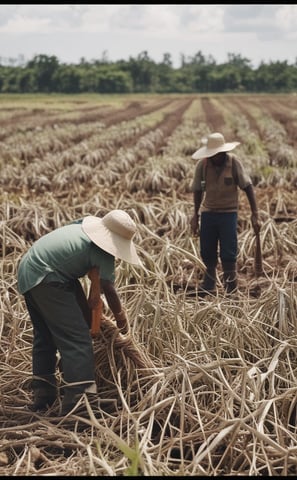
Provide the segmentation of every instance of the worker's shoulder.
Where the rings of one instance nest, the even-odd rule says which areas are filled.
[[[234,153],[228,152],[227,157],[228,155],[229,160],[233,162],[233,161],[236,162],[240,162],[239,156]]]
[[[207,160],[207,158],[201,158],[197,160],[196,163],[196,168],[199,167],[201,167]]]
[[[233,153],[231,154],[229,153],[228,155],[229,161],[234,169],[241,168],[241,169],[245,167],[244,166],[242,159],[237,155]]]
[[[77,218],[79,219],[75,219],[70,222],[66,224],[65,225],[65,226],[69,225],[78,224],[82,224],[84,218]]]

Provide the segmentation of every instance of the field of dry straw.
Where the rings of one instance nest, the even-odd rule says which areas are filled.
[[[0,98],[0,207],[1,211],[0,340],[1,395],[0,410],[0,474],[4,476],[118,476],[131,475],[154,476],[284,476],[297,474],[297,295],[297,220],[297,95],[156,96],[85,96],[7,96]],[[85,418],[75,413],[65,418],[35,414],[25,408],[31,401],[30,381],[32,329],[23,299],[17,292],[16,275],[19,260],[34,240],[53,229],[84,215],[103,215],[115,207],[127,210],[139,226],[135,242],[145,267],[141,270],[117,261],[116,280],[118,290],[129,317],[133,340],[147,361],[148,368],[140,368],[120,340],[107,307],[101,333],[94,341],[98,389],[104,403],[98,414]],[[238,270],[239,292],[235,297],[225,297],[222,285],[222,271],[218,270],[217,295],[200,300],[192,293],[204,274],[199,254],[199,239],[191,235],[189,222],[194,208],[190,188],[195,166],[191,156],[203,136],[212,131],[221,131],[228,141],[241,141],[236,152],[247,168],[254,182],[262,224],[261,234],[264,274],[256,278],[254,268],[255,239],[250,221],[250,211],[244,194],[240,193]]]

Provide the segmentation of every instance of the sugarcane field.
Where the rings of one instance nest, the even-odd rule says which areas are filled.
[[[297,98],[295,94],[130,94],[114,95],[4,94],[0,95],[1,271],[1,339],[0,475],[8,476],[296,476],[297,470]],[[129,213],[138,227],[134,240],[143,268],[116,259],[115,283],[130,324],[130,332],[124,336],[118,329],[104,298],[101,327],[93,340],[96,380],[101,407],[94,414],[87,397],[83,397],[88,416],[73,412],[63,417],[55,416],[50,408],[42,414],[26,408],[31,401],[32,353],[33,329],[24,299],[17,290],[17,270],[21,257],[37,239],[57,228],[88,215],[102,217],[112,209],[122,209]],[[233,296],[224,292],[222,266],[218,263],[216,293],[199,299],[197,291],[205,270],[200,254],[200,237],[192,234],[190,224],[194,207],[191,186],[197,161],[191,157],[210,132],[221,132],[227,141],[239,141],[236,153],[251,177],[256,195],[261,228],[257,239],[252,227],[250,207],[244,193],[239,191],[238,230],[237,291]],[[86,293],[90,286],[89,278],[80,280]]]

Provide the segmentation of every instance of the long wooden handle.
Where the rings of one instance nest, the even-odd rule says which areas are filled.
[[[256,235],[256,243],[255,252],[254,265],[255,273],[256,277],[263,275],[262,255],[261,246],[260,236],[259,231]]]
[[[91,331],[90,329],[91,336],[95,336],[99,333],[101,325],[102,315],[102,300],[100,300],[99,304],[94,308],[92,310]]]
[[[95,336],[99,333],[102,319],[103,302],[101,297],[100,280],[98,268],[94,267],[88,272],[88,276],[91,282],[90,290],[88,300],[92,297],[96,299],[96,305],[92,308],[91,315],[91,336]]]

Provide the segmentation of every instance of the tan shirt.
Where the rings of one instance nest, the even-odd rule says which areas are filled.
[[[252,180],[237,157],[232,154],[227,154],[227,162],[221,167],[214,166],[210,159],[200,159],[197,163],[191,190],[194,191],[204,191],[205,193],[201,203],[200,211],[227,212],[233,212],[238,210],[238,188],[245,189],[248,185],[252,184]],[[202,183],[203,179],[205,182],[205,189]]]

